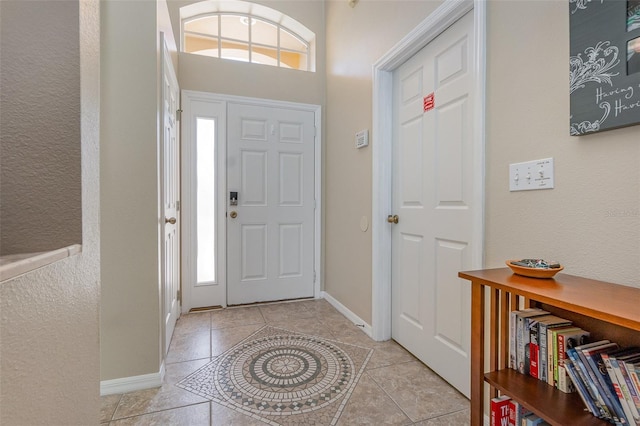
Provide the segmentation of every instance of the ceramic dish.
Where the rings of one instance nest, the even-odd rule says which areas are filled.
[[[537,278],[551,278],[557,273],[563,270],[563,266],[556,268],[533,268],[516,265],[510,263],[518,260],[506,260],[506,265],[516,274],[528,277]]]

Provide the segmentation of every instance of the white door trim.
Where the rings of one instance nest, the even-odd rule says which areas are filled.
[[[476,185],[474,189],[473,202],[481,208],[475,209],[473,241],[477,241],[471,254],[473,269],[480,269],[483,265],[484,227],[484,182],[485,106],[486,18],[486,4],[484,0],[447,0],[388,52],[374,64],[373,77],[373,133],[377,137],[372,146],[373,151],[372,238],[372,338],[377,341],[388,340],[391,336],[391,230],[386,221],[387,215],[392,214],[392,139],[393,71],[468,12],[473,10],[476,51],[473,66],[475,74],[474,137],[473,143],[475,167],[472,171]]]
[[[314,288],[314,298],[321,298],[321,291],[324,274],[322,268],[322,200],[321,196],[322,192],[322,112],[320,105],[307,104],[238,96],[187,90],[182,90],[182,98],[196,99],[214,103],[243,103],[258,106],[285,108],[314,112],[314,118],[315,133],[314,144],[314,177],[315,181],[314,194],[315,203],[314,220],[314,269],[315,273]],[[188,230],[183,231],[183,239],[189,239]],[[220,175],[225,177],[225,188],[226,186],[226,169]],[[183,248],[187,247],[183,240]],[[182,282],[191,282],[186,279]],[[185,178],[183,182],[187,183]],[[182,272],[186,274],[187,270]]]

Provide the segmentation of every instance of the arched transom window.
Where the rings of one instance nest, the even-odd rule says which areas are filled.
[[[313,44],[316,36],[300,23],[273,9],[260,5],[241,1],[227,2],[205,1],[181,8],[182,31],[181,32],[183,52],[225,59],[256,63],[306,71],[314,71]]]

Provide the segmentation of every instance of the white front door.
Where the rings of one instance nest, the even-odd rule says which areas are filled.
[[[315,117],[311,111],[235,103],[229,103],[227,133],[227,300],[229,305],[309,297],[314,297],[314,179]]]
[[[180,174],[179,167],[179,144],[177,135],[178,125],[176,117],[178,108],[179,89],[173,66],[162,37],[163,46],[162,75],[163,88],[162,93],[162,124],[161,167],[161,200],[162,212],[161,223],[164,239],[161,252],[161,264],[163,303],[164,353],[167,353],[178,316],[180,315],[178,292],[180,288],[180,253],[179,222],[180,218],[179,205]]]
[[[393,72],[394,99],[393,140],[393,214],[398,215],[398,224],[389,224],[392,228],[392,337],[465,395],[469,397],[470,375],[470,288],[457,277],[458,272],[471,267],[471,251],[477,242],[473,240],[473,213],[482,206],[474,205],[472,170],[474,165],[473,150],[473,92],[474,72],[472,68],[474,53],[473,12],[469,12]]]

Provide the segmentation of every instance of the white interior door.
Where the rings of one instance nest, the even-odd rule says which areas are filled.
[[[314,297],[314,159],[315,137],[314,113],[310,111],[236,103],[228,103],[227,150],[227,300],[229,305],[309,297]],[[231,193],[237,193],[237,205],[232,205]]]
[[[458,271],[471,268],[473,241],[473,210],[481,207],[473,203],[473,98],[473,59],[474,55],[473,16],[471,11],[436,38],[394,72],[393,209],[399,220],[392,228],[392,337],[465,395],[469,397],[470,375],[470,289],[457,276]]]
[[[161,220],[164,239],[161,252],[161,266],[163,295],[164,335],[164,354],[168,351],[175,325],[180,312],[178,293],[180,286],[180,251],[179,222],[180,218],[179,205],[179,193],[180,183],[178,125],[176,118],[178,107],[179,89],[172,63],[162,37],[163,46],[162,75],[163,86],[162,95],[162,126],[161,163],[161,202],[163,213]]]

